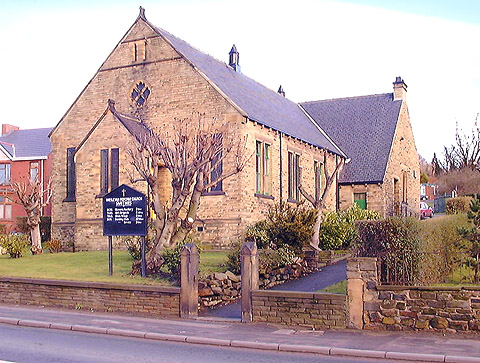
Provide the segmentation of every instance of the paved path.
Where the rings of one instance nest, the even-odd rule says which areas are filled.
[[[447,335],[416,332],[379,332],[344,330],[333,330],[321,331],[301,330],[269,324],[252,323],[246,324],[225,321],[219,322],[196,320],[169,320],[131,317],[104,313],[58,310],[34,307],[24,307],[0,305],[0,329],[10,326],[23,326],[59,330],[107,335],[134,337],[142,339],[222,346],[310,353],[325,355],[362,357],[387,359],[389,362],[403,360],[453,362],[480,362],[480,335]]]
[[[337,263],[323,268],[319,271],[299,279],[290,281],[281,285],[277,285],[270,290],[310,292],[315,292],[329,286],[342,281],[346,279],[346,259],[338,262]],[[241,307],[240,302],[239,302],[215,308],[202,311],[201,316],[234,319],[241,319]]]

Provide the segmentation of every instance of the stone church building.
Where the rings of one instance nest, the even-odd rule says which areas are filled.
[[[311,195],[320,192],[323,180],[315,182],[316,169],[326,167],[332,172],[342,160],[347,162],[328,198],[328,209],[343,208],[355,202],[363,207],[377,210],[386,215],[396,212],[401,202],[418,210],[419,192],[419,165],[405,101],[405,85],[402,79],[397,79],[394,94],[368,96],[360,106],[353,98],[345,102],[351,111],[338,111],[338,106],[329,109],[329,101],[318,101],[299,105],[287,99],[281,89],[276,93],[241,73],[238,50],[233,45],[227,64],[201,52],[184,41],[149,23],[142,8],[139,16],[50,134],[52,145],[54,195],[52,209],[52,237],[74,245],[76,250],[105,249],[108,241],[102,234],[102,196],[124,182],[148,194],[145,182],[132,183],[135,173],[127,151],[144,127],[160,132],[171,129],[174,122],[188,122],[200,113],[205,121],[223,124],[240,137],[247,136],[247,153],[253,155],[242,172],[222,182],[203,196],[195,229],[200,240],[215,247],[224,247],[240,236],[247,225],[261,218],[270,204],[281,200],[296,203],[302,200],[298,185],[303,185]],[[165,201],[168,201],[169,179],[165,174]],[[224,170],[234,163],[226,158],[223,164]],[[355,127],[349,136],[345,127]],[[359,138],[352,138],[358,129]]]

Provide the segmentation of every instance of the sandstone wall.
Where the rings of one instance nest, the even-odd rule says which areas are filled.
[[[117,312],[154,317],[179,318],[179,304],[180,288],[168,287],[133,285],[119,285],[104,283],[82,282],[51,280],[38,280],[22,278],[14,278],[0,277],[0,303],[57,307],[58,308],[94,310],[104,312]]]

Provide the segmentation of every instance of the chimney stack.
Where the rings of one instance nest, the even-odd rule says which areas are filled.
[[[401,100],[406,100],[407,85],[406,84],[403,79],[402,79],[399,75],[393,83],[394,87],[394,93],[393,91],[394,99],[394,100],[398,100],[403,99]]]
[[[239,53],[236,48],[236,47],[234,43],[229,53],[229,66],[231,66],[237,73],[241,73],[239,62]]]
[[[1,135],[3,136],[9,134],[14,131],[19,130],[19,127],[8,124],[2,124],[2,131]]]
[[[278,93],[284,97],[285,97],[285,92],[280,84],[278,91],[276,92]]]

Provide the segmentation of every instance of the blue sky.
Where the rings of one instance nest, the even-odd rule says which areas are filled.
[[[276,0],[229,2],[212,0],[204,1],[113,0],[61,1],[18,0],[0,3],[0,36],[4,41],[0,54],[3,85],[0,89],[0,123],[11,123],[25,128],[54,126],[60,119],[138,15],[139,4],[146,8],[146,17],[154,24],[167,30],[214,57],[226,61],[231,46],[234,42],[239,50],[243,73],[275,91],[281,83],[288,98],[297,102],[391,92],[395,76],[403,76],[408,86],[407,100],[418,150],[426,159],[431,159],[434,152],[441,153],[443,146],[453,142],[456,124],[470,131],[480,107],[480,1],[458,1],[302,0],[292,1]]]

